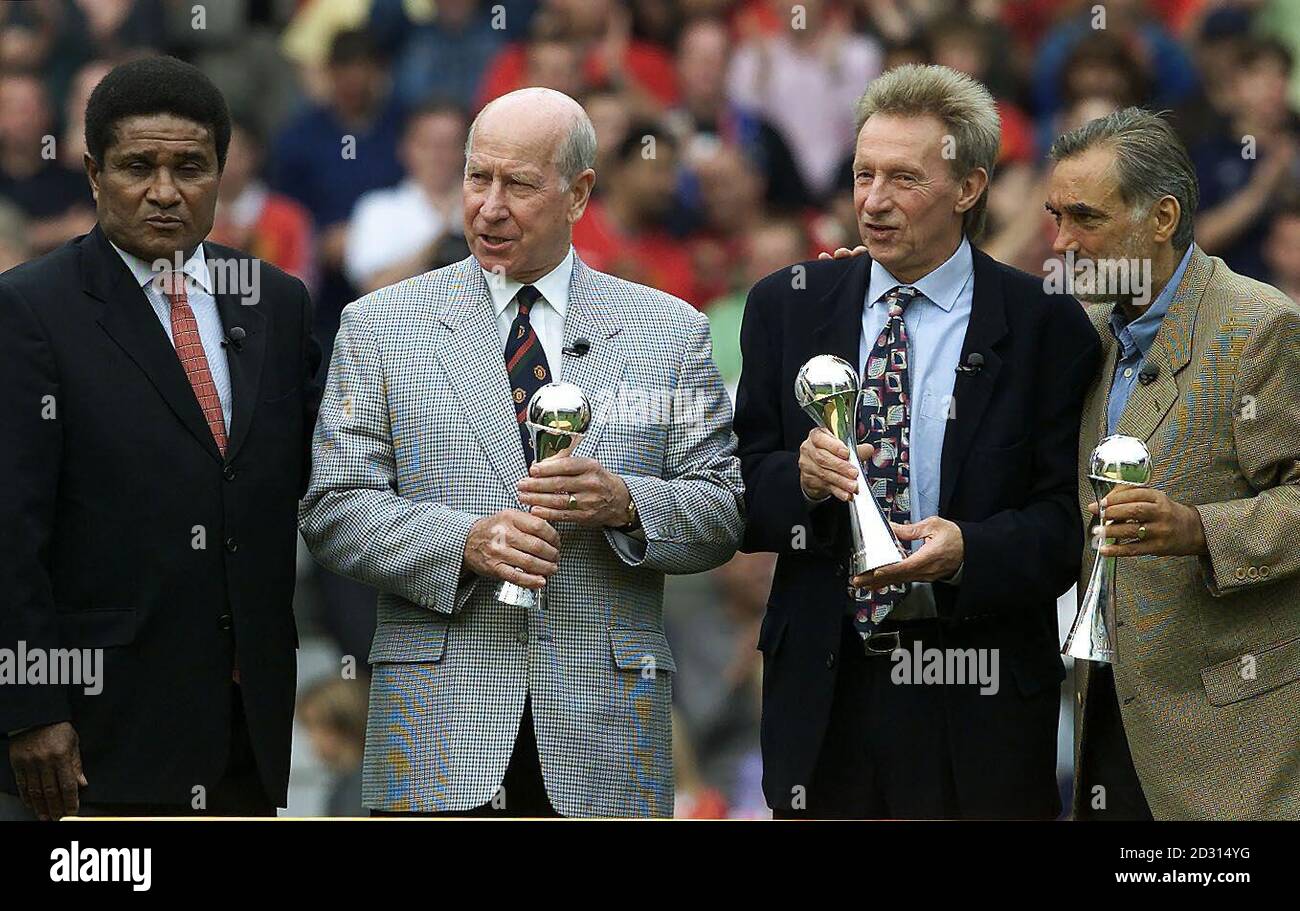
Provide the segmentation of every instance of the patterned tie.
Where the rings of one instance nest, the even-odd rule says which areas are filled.
[[[920,294],[913,286],[896,286],[883,299],[889,308],[887,320],[867,358],[857,424],[858,440],[875,446],[875,454],[863,467],[869,489],[890,521],[901,524],[911,523],[909,458],[910,390],[908,336],[904,319],[905,308]],[[905,584],[871,592],[868,601],[859,602],[854,618],[857,629],[864,638],[872,634],[893,608],[907,593],[909,587]]]
[[[221,401],[212,377],[193,312],[188,302],[183,276],[169,271],[161,277],[159,286],[171,303],[171,323],[173,342],[182,366],[193,389],[221,455],[226,456],[227,440]]]
[[[542,296],[540,291],[532,285],[525,285],[517,293],[518,313],[511,327],[504,355],[526,462],[530,466],[534,456],[529,432],[525,425],[528,402],[539,388],[551,381],[550,372],[543,347],[530,321],[529,313],[534,305]]]

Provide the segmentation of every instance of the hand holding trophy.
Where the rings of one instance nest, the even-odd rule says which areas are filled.
[[[585,395],[579,387],[571,383],[553,382],[538,389],[529,401],[525,425],[529,433],[535,461],[568,456],[581,440],[590,423],[592,410]],[[541,604],[542,594],[510,582],[503,582],[498,591],[498,600],[503,603],[526,608]]]
[[[850,578],[903,560],[907,553],[895,535],[884,513],[870,491],[857,454],[856,426],[860,392],[860,383],[856,370],[845,361],[832,355],[819,355],[811,359],[800,368],[795,381],[795,397],[801,408],[820,426],[831,433],[847,447],[850,461],[857,475],[857,492],[849,501],[852,554],[849,572]],[[865,600],[870,592],[850,586],[850,592],[856,600]]]
[[[1114,613],[1117,558],[1098,554],[1078,614],[1062,649],[1062,654],[1078,659],[1111,664],[1115,657],[1115,644],[1111,625]],[[1102,439],[1090,456],[1089,476],[1098,506],[1099,528],[1104,530],[1107,521],[1101,501],[1119,486],[1140,486],[1149,482],[1151,475],[1150,453],[1143,441],[1129,436],[1113,435]]]

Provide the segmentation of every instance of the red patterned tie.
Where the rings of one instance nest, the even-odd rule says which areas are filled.
[[[183,276],[170,272],[163,275],[160,286],[171,303],[171,322],[173,342],[182,366],[197,398],[220,453],[224,457],[227,447],[227,439],[221,401],[212,377],[193,312],[188,302]]]

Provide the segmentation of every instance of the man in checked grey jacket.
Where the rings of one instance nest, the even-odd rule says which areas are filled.
[[[377,813],[533,816],[668,816],[672,813],[671,683],[675,666],[662,626],[663,575],[707,571],[732,557],[742,532],[742,487],[727,395],[712,359],[707,319],[678,298],[589,269],[571,249],[572,225],[582,216],[594,182],[595,134],[578,103],[551,89],[524,89],[491,102],[470,127],[464,188],[464,222],[471,258],[369,294],[344,309],[314,443],[314,469],[299,519],[305,539],[323,565],[381,590],[363,774],[363,803]],[[591,427],[571,455],[527,466],[518,420],[532,390],[553,379],[577,384],[594,404]],[[544,609],[511,607],[496,598],[502,580],[547,591]]]

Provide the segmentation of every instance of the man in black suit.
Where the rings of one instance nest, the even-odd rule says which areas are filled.
[[[0,276],[0,574],[0,649],[69,667],[95,666],[93,685],[71,685],[67,671],[0,687],[0,789],[18,794],[41,819],[80,813],[271,815],[286,799],[297,643],[291,604],[295,577],[296,507],[309,475],[308,444],[319,396],[312,380],[321,354],[310,333],[312,308],[303,283],[245,254],[204,241],[211,228],[230,132],[230,117],[219,91],[196,68],[165,56],[123,64],[103,78],[86,105],[86,163],[98,221],[92,232]]]
[[[1055,771],[1059,686],[1063,678],[1054,602],[1077,578],[1083,533],[1075,502],[1077,430],[1082,396],[1097,367],[1100,342],[1073,298],[1047,295],[1042,281],[998,263],[970,245],[982,228],[988,180],[998,153],[1000,128],[993,100],[979,83],[942,67],[906,66],[873,81],[859,104],[853,191],[866,255],[801,264],[762,279],[749,293],[742,331],[743,366],[735,423],[746,488],[748,526],[743,549],[780,554],[759,643],[764,659],[762,738],[765,794],[778,817],[1053,817],[1060,811]],[[800,411],[793,394],[796,373],[808,358],[836,354],[858,370],[868,394],[857,418],[866,483],[911,554],[900,562],[851,580],[860,597],[850,597],[848,499],[857,487],[847,448]]]

